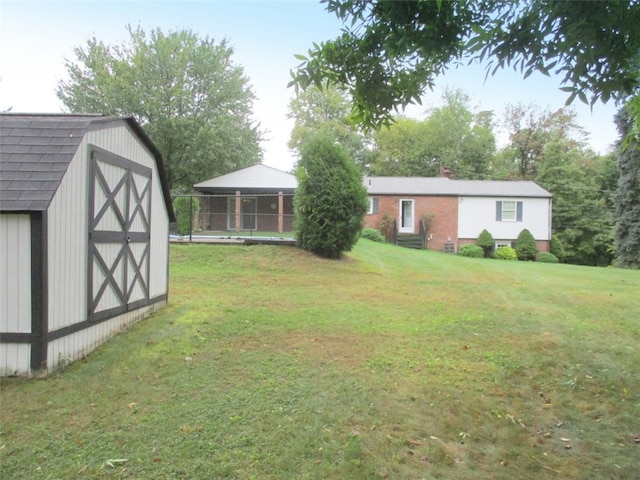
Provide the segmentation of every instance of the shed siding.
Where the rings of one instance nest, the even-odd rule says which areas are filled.
[[[81,143],[49,207],[49,333],[86,321],[88,317],[87,292],[88,210],[89,146],[94,145],[152,169],[151,216],[151,269],[149,291],[150,300],[168,293],[168,218],[155,161],[151,155],[126,126],[117,126],[88,132]],[[51,370],[63,362],[80,358],[128,325],[142,318],[161,304],[157,304],[129,312],[86,329],[49,341],[47,370]],[[115,299],[106,295],[102,301],[115,304]],[[105,219],[110,223],[116,219]]]
[[[87,231],[87,190],[88,164],[86,160],[87,150],[86,142],[83,141],[72,159],[48,210],[48,289],[48,308],[49,332],[84,321],[87,315],[86,296],[86,276],[87,266],[86,262],[88,246]]]
[[[26,214],[2,214],[0,218],[0,245],[4,245],[0,252],[0,332],[27,333],[31,332],[31,256],[30,247],[31,239],[30,216]]]
[[[152,169],[151,216],[150,234],[151,238],[150,252],[151,266],[149,289],[150,298],[168,294],[168,235],[169,227],[168,213],[165,206],[158,172],[154,159],[139,141],[126,126],[120,126],[87,133],[86,140],[90,143]]]
[[[31,254],[30,249],[31,222],[29,214],[1,214],[0,219],[0,252],[0,332],[15,333],[30,333],[31,329]],[[30,344],[0,343],[0,376],[29,374],[30,361]]]
[[[459,239],[476,239],[483,229],[487,229],[496,240],[515,240],[520,232],[525,228],[529,230],[536,240],[546,241],[550,239],[550,198],[524,198],[474,197],[459,197],[458,222],[459,228],[458,235]],[[522,221],[496,221],[496,201],[523,201],[523,216]]]
[[[64,366],[73,361],[79,360],[102,344],[108,339],[127,329],[137,322],[143,319],[158,309],[166,305],[166,301],[162,301],[118,316],[86,329],[49,342],[47,355],[48,361],[47,369],[49,372]]]

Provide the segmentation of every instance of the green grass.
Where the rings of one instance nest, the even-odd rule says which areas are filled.
[[[428,251],[415,251],[363,240],[341,261],[323,260],[292,247],[258,246],[172,245],[170,306],[112,340],[80,362],[46,379],[1,379],[0,478],[57,479],[81,478],[180,479],[420,479],[425,478],[492,479],[627,479],[640,478],[640,271],[462,258]]]

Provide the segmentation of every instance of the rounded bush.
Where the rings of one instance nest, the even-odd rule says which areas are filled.
[[[458,255],[474,258],[484,258],[484,249],[476,245],[471,244],[467,244],[462,246],[458,252]]]
[[[511,247],[501,247],[496,250],[495,255],[495,259],[506,260],[512,260],[517,261],[518,259],[517,254],[515,249]]]
[[[485,256],[487,258],[491,257],[495,242],[494,238],[488,230],[484,229],[480,234],[475,244],[484,249]]]
[[[531,261],[535,260],[538,253],[536,242],[531,232],[527,229],[523,229],[520,233],[515,243],[515,248],[517,255],[518,260],[527,261]]]
[[[538,255],[537,261],[543,263],[559,263],[559,259],[554,254],[546,252],[543,252]]]
[[[386,238],[379,230],[372,228],[364,228],[361,233],[360,237],[377,242],[382,242],[382,243],[386,242]]]

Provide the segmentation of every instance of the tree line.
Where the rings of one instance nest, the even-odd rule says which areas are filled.
[[[311,88],[301,92],[290,103],[289,116],[295,120],[289,145],[296,152],[321,130],[342,145],[364,174],[382,176],[438,176],[443,167],[452,168],[456,179],[493,180],[533,180],[553,194],[553,232],[564,247],[566,262],[587,265],[609,265],[616,256],[614,234],[616,210],[614,197],[618,180],[617,155],[614,150],[606,155],[599,155],[588,146],[586,133],[576,122],[576,114],[571,108],[565,107],[552,111],[529,105],[508,105],[504,112],[473,111],[470,96],[460,90],[446,89],[440,106],[427,110],[424,120],[398,116],[388,126],[375,130],[362,129],[351,121],[350,98],[344,90]],[[496,137],[499,130],[503,131],[507,139],[506,144],[498,148]]]

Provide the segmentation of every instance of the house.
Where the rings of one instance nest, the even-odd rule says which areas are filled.
[[[0,375],[29,375],[39,370],[50,371],[85,355],[112,336],[166,303],[168,296],[168,225],[174,218],[161,155],[134,119],[87,115],[1,114],[0,119]]]
[[[365,177],[363,181],[369,196],[369,210],[365,218],[365,227],[378,228],[385,213],[394,219],[399,242],[406,238],[419,236],[421,232],[420,220],[429,219],[429,227],[424,241],[418,238],[419,245],[430,249],[455,252],[465,243],[474,243],[483,229],[487,229],[496,241],[496,247],[512,245],[524,228],[529,229],[536,240],[539,251],[548,251],[551,235],[551,194],[532,181],[500,181],[454,180],[450,170],[444,168],[442,177]],[[200,227],[204,230],[226,231],[234,230],[291,231],[293,223],[293,197],[297,184],[295,176],[261,164],[257,164],[195,185],[195,189],[201,194]]]
[[[365,177],[364,183],[369,195],[369,211],[365,218],[365,227],[379,228],[383,214],[389,214],[396,222],[398,235],[420,235],[420,221],[427,218],[430,225],[426,234],[426,248],[454,252],[465,244],[474,243],[483,229],[487,229],[496,241],[496,248],[502,246],[512,246],[521,231],[526,228],[531,231],[536,241],[539,251],[548,251],[551,237],[551,217],[552,195],[532,181],[499,181],[455,180],[448,176],[438,177]]]
[[[293,196],[298,183],[295,175],[261,164],[255,164],[250,166],[194,185],[195,190],[204,195],[200,199],[200,212],[198,216],[198,227],[205,231],[241,231],[288,232],[293,231]]]

